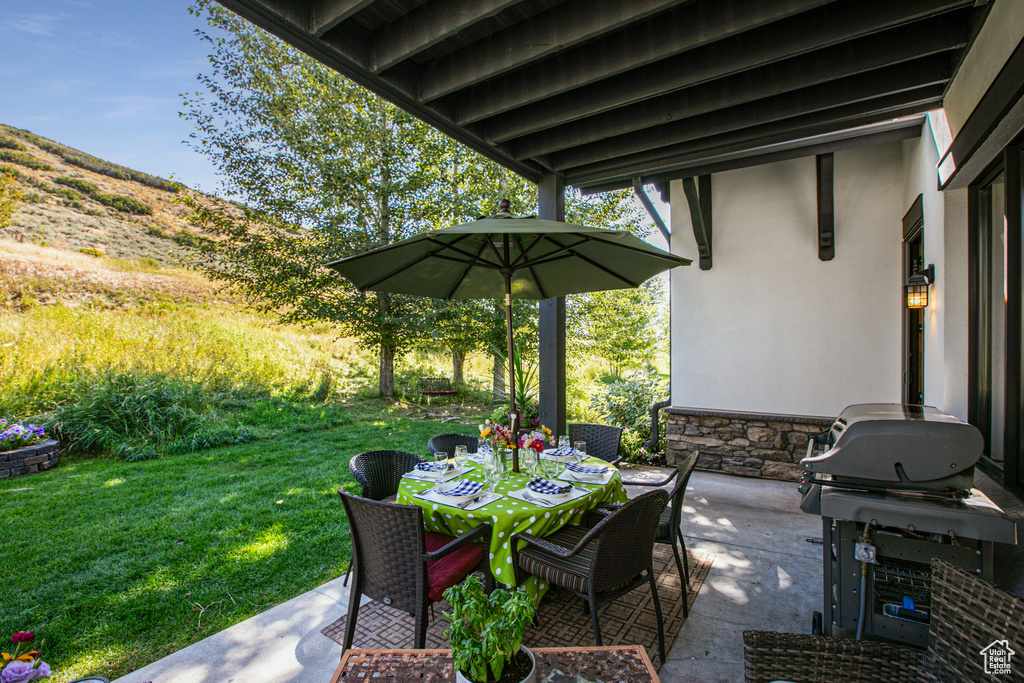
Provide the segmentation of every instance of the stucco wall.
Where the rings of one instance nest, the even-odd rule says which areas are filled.
[[[901,232],[905,186],[902,142],[838,152],[835,159],[836,257],[827,263],[818,260],[815,161],[810,157],[713,175],[713,269],[704,272],[697,267],[697,251],[681,181],[672,182],[672,252],[696,259],[693,265],[672,274],[672,405],[723,410],[812,415],[836,415],[849,403],[900,400]]]

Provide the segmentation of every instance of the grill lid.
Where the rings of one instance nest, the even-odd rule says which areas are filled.
[[[904,486],[934,482],[967,473],[980,457],[984,448],[983,438],[977,428],[933,407],[895,404],[857,404],[845,408],[829,431],[830,449],[820,455],[804,458],[800,465],[808,472],[880,482],[898,482]]]

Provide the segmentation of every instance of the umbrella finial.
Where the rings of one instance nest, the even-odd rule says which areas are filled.
[[[498,204],[499,212],[503,212],[507,213],[510,212],[511,202],[507,199],[501,199]]]

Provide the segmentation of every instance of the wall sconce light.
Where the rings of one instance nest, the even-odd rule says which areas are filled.
[[[934,264],[929,264],[925,269],[918,269],[918,262],[915,261],[912,273],[904,286],[904,292],[907,308],[912,309],[918,309],[927,307],[929,302],[929,287],[934,281]]]

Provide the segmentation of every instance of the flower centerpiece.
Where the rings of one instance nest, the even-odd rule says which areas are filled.
[[[50,676],[51,672],[49,665],[41,660],[38,650],[31,649],[29,645],[35,638],[34,632],[20,631],[11,636],[11,640],[14,644],[13,653],[4,652],[0,653],[0,683],[25,683]]]
[[[480,431],[480,439],[489,443],[493,453],[497,454],[502,452],[502,448],[514,448],[516,441],[510,428],[496,423],[488,418],[483,424],[479,425]]]
[[[28,423],[15,422],[5,419],[0,419],[0,452],[31,445],[44,440],[45,434],[43,427]]]
[[[527,433],[520,437],[518,443],[519,448],[531,450],[538,454],[544,450],[546,442],[551,438],[552,431],[541,424],[537,430]]]
[[[498,588],[489,595],[485,594],[480,579],[470,575],[466,580],[447,589],[443,595],[452,607],[452,612],[445,615],[451,620],[451,625],[445,635],[449,637],[453,661],[457,674],[456,680],[486,683],[494,681],[522,683],[536,681],[535,662],[533,656],[521,643],[526,627],[536,613],[534,603],[523,588],[510,589]]]

